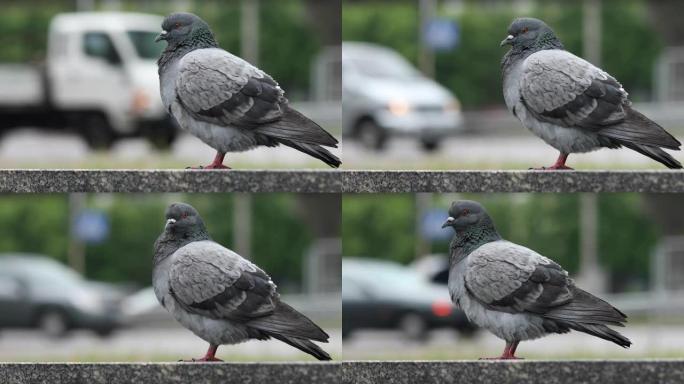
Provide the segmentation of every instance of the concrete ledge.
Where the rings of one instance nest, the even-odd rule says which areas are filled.
[[[684,192],[684,171],[347,171],[342,173],[343,193],[389,193],[412,192],[435,192],[439,193],[458,192],[637,192],[670,193]]]
[[[426,362],[344,362],[342,366],[343,384],[373,384],[377,383],[398,384],[490,383],[505,384],[512,383],[577,384],[637,383],[641,384],[662,383],[684,383],[684,360],[662,360],[612,361],[514,361],[508,362],[486,361]]]
[[[465,192],[631,192],[676,193],[684,192],[684,171],[441,171],[400,171],[308,170],[232,170],[228,171],[184,170],[0,170],[0,193],[121,192],[243,192],[344,193]]]
[[[269,383],[296,384],[302,383],[335,384],[340,382],[340,363],[138,363],[96,363],[90,364],[82,363],[0,363],[0,381],[4,384],[64,384],[68,383],[89,384],[143,384],[190,383],[194,384],[213,383],[227,383],[245,384]]]
[[[0,193],[48,193],[71,192],[286,192],[309,193],[341,193],[341,178],[338,171],[294,170],[231,170],[227,171],[219,170],[0,170]]]

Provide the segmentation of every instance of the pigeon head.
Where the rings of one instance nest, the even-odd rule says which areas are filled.
[[[451,227],[457,232],[462,232],[474,227],[493,227],[492,220],[482,205],[474,201],[466,200],[453,202],[449,210],[449,217],[442,226],[442,228]]]
[[[509,45],[515,50],[528,50],[559,49],[563,48],[562,44],[553,31],[548,25],[539,19],[531,18],[518,18],[512,22],[508,29],[508,36],[501,42],[501,46]]]
[[[208,24],[199,17],[191,13],[185,13],[181,12],[171,14],[164,19],[161,25],[162,31],[155,40],[157,42],[163,40],[167,41],[168,49],[173,49],[179,46],[190,46],[194,48],[205,48],[217,46],[214,36]]]
[[[182,203],[172,203],[167,209],[165,214],[166,220],[165,231],[172,235],[183,238],[206,235],[206,229],[203,221],[196,209],[188,204]]]

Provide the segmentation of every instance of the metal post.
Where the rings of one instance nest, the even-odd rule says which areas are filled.
[[[598,195],[591,193],[580,194],[580,261],[579,274],[577,278],[579,285],[588,291],[598,293],[605,292],[607,286],[606,275],[599,264],[598,257]]]
[[[81,12],[87,11],[91,11],[95,9],[95,0],[76,0],[76,11]]]
[[[435,60],[434,53],[430,47],[426,46],[424,36],[429,21],[433,19],[436,13],[436,0],[419,0],[419,27],[420,29],[418,34],[419,38],[419,67],[426,76],[433,78],[435,73]]]
[[[590,62],[597,66],[601,65],[601,48],[602,26],[601,15],[602,5],[601,0],[584,0],[583,5],[583,42],[584,58]]]
[[[70,193],[68,197],[69,225],[69,234],[68,263],[71,267],[82,275],[84,275],[86,270],[85,257],[85,244],[76,237],[75,230],[75,222],[78,215],[85,207],[86,194],[82,193]]]
[[[415,196],[415,236],[416,241],[415,244],[415,259],[419,258],[429,253],[431,248],[429,243],[423,239],[421,231],[421,222],[423,217],[430,207],[432,199],[432,194],[428,193],[416,193]]]
[[[260,0],[243,0],[241,10],[241,57],[254,65],[258,65],[259,57],[259,14]]]
[[[251,203],[251,195],[246,193],[235,193],[233,196],[233,201],[234,209],[233,213],[234,243],[234,248],[237,253],[246,258],[252,258],[251,251],[251,224],[252,220]]]

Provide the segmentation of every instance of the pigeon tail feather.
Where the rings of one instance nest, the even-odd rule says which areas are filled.
[[[324,148],[318,145],[313,144],[301,143],[296,142],[288,140],[280,139],[275,139],[280,143],[287,146],[307,154],[313,157],[322,161],[331,167],[338,168],[341,164],[341,160],[336,156]]]
[[[615,140],[621,144],[625,145],[629,143],[645,146],[656,147],[661,147],[674,150],[680,150],[681,143],[661,126],[637,111],[628,106],[623,106],[626,113],[625,120],[618,124],[603,127],[599,130],[598,134]]]
[[[291,337],[275,333],[265,332],[266,334],[287,344],[300,350],[313,356],[317,359],[326,361],[332,359],[329,354],[322,349],[318,346],[309,340]]]
[[[643,145],[627,142],[623,142],[617,141],[622,145],[626,147],[650,158],[661,163],[667,167],[673,169],[682,169],[682,164],[665,151],[657,147],[647,145]]]
[[[329,133],[316,123],[299,112],[289,107],[285,107],[284,113],[281,119],[273,122],[261,125],[256,128],[256,132],[272,138],[280,142],[286,141],[331,147],[336,148],[338,141]]]
[[[630,340],[618,332],[602,324],[590,324],[571,322],[564,322],[568,327],[574,330],[592,335],[608,341],[610,341],[624,348],[629,348],[632,343]]]
[[[627,318],[625,314],[605,301],[575,286],[571,286],[570,290],[573,296],[573,300],[566,304],[558,307],[544,314],[544,317],[562,320],[578,321],[584,323],[607,323],[620,324],[626,322]]]
[[[557,323],[558,331],[563,331],[566,327],[572,329],[592,335],[615,343],[626,348],[631,345],[631,341],[619,333],[606,326],[606,324],[617,326],[624,326],[623,324],[627,318],[625,314],[605,301],[591,294],[576,287],[572,286],[570,289],[574,297],[572,301],[549,312],[543,315],[544,318],[551,320]]]
[[[277,335],[282,335],[293,338],[304,339],[311,339],[317,341],[324,342],[328,341],[329,335],[307,317],[285,303],[279,301],[272,314],[252,320],[247,323],[248,326],[265,332],[274,337]]]

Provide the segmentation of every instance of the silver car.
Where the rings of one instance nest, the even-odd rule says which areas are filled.
[[[411,136],[419,139],[425,149],[430,150],[436,149],[442,137],[456,133],[462,129],[462,116],[460,104],[454,95],[444,87],[423,75],[398,53],[388,48],[374,44],[354,42],[344,42],[342,48],[343,60],[343,127],[345,136],[359,139],[368,146],[377,149],[382,149],[388,138],[393,135]]]

